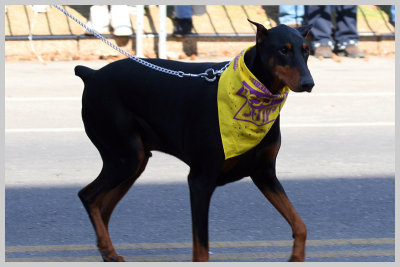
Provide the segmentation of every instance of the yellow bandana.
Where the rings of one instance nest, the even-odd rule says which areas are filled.
[[[225,158],[226,159],[240,155],[251,149],[261,142],[272,126],[285,102],[290,89],[286,86],[277,94],[272,94],[250,71],[245,64],[244,59],[244,55],[251,47],[245,50],[247,51],[242,51],[222,74],[218,84],[218,93],[217,97],[218,109],[219,123]]]

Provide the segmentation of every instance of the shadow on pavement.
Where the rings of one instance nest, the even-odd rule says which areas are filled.
[[[287,180],[282,183],[290,199],[308,227],[308,239],[367,238],[394,238],[394,218],[395,186],[394,178],[306,180]],[[94,232],[84,209],[77,196],[80,187],[56,187],[54,188],[6,188],[5,221],[6,246],[27,245],[83,244],[94,244]],[[191,224],[188,187],[184,182],[174,184],[139,184],[133,187],[117,206],[110,223],[110,232],[114,243],[171,242],[191,242]],[[264,198],[248,177],[244,181],[234,183],[218,188],[213,196],[210,211],[210,240],[215,241],[291,240],[290,228],[284,220]]]

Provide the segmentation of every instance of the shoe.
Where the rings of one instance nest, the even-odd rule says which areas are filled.
[[[354,58],[363,58],[365,57],[365,53],[361,51],[358,47],[359,46],[353,45],[349,45],[351,46],[347,46],[344,50],[344,52],[347,57]]]
[[[129,9],[127,5],[112,5],[110,11],[111,21],[111,25],[113,29],[113,34],[117,36],[129,36],[133,34],[130,18]]]
[[[115,36],[131,36],[133,33],[132,28],[129,26],[122,25],[120,26],[116,26],[118,27],[114,28],[113,33]]]
[[[175,18],[174,23],[174,28],[173,35],[179,37],[189,34],[191,32],[193,25],[192,19],[191,18],[187,19],[183,19]]]
[[[328,58],[332,58],[333,54],[333,53],[330,47],[326,45],[322,45],[317,48],[316,48],[314,53],[315,57],[320,58],[318,57]]]

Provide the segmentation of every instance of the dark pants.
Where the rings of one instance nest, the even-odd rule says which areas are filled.
[[[333,51],[336,41],[337,50],[343,50],[346,46],[353,45],[357,45],[358,39],[359,38],[357,28],[357,5],[337,5],[333,6],[327,5],[309,5],[306,10],[308,18],[308,24],[313,24],[311,31],[313,39],[312,44],[314,49],[321,45],[329,45]],[[332,36],[332,23],[331,12],[332,8],[336,8],[336,16],[335,16],[337,28],[333,39]]]

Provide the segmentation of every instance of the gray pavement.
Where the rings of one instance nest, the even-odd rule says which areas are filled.
[[[281,115],[282,147],[278,156],[277,173],[290,198],[308,226],[309,232],[308,261],[394,261],[394,248],[395,98],[395,60],[388,57],[371,57],[369,61],[345,59],[340,63],[312,58],[308,64],[317,84],[311,94],[290,94]],[[78,64],[98,68],[108,63],[104,61],[75,62],[49,62],[46,66],[33,62],[6,62],[5,67],[5,129],[6,239],[6,261],[95,261],[100,259],[94,248],[94,234],[86,214],[76,195],[77,191],[96,177],[101,167],[101,158],[84,133],[80,116],[80,98],[83,86],[81,80],[73,75],[73,67]],[[111,220],[110,229],[113,241],[127,259],[134,261],[189,261],[191,236],[190,213],[186,177],[189,170],[185,164],[168,155],[154,152],[146,170],[117,208]],[[241,181],[218,189],[214,195],[210,212],[210,235],[212,251],[211,259],[217,261],[285,261],[289,255],[291,235],[289,226],[262,196],[247,177]],[[202,59],[209,62],[226,59]]]

